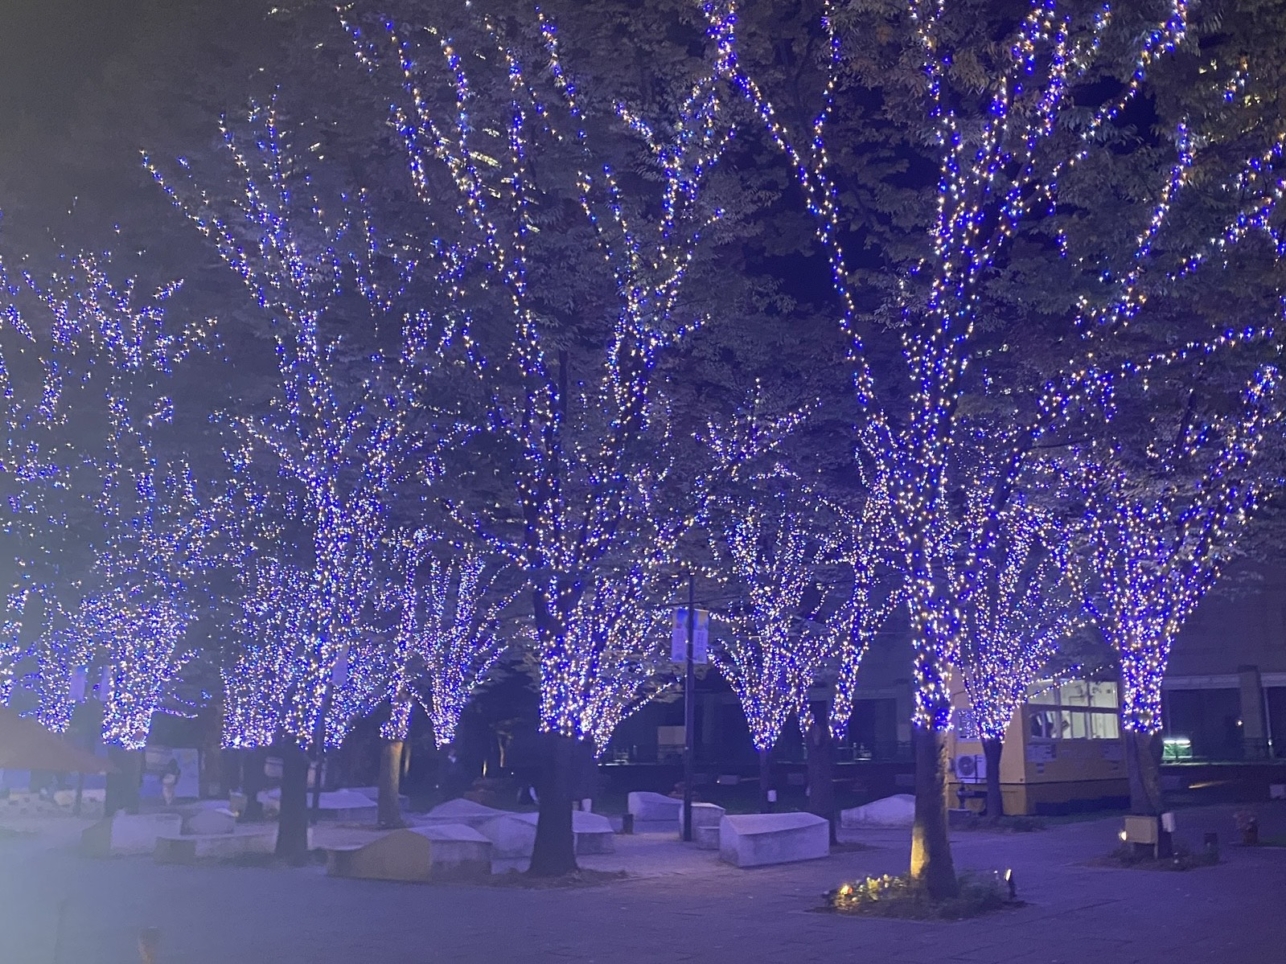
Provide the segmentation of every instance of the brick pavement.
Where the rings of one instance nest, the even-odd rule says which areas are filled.
[[[879,832],[863,835],[870,848],[807,864],[742,871],[719,865],[709,853],[688,851],[678,861],[665,858],[666,847],[649,839],[624,840],[615,861],[631,858],[640,877],[592,888],[535,890],[500,887],[402,885],[328,879],[319,868],[275,869],[227,866],[158,866],[143,858],[85,861],[70,850],[76,824],[37,837],[0,839],[0,964],[52,963],[58,908],[64,917],[62,964],[134,964],[133,938],[141,926],[156,925],[163,931],[163,964],[340,964],[393,961],[403,964],[538,964],[576,962],[749,964],[868,961],[908,964],[959,962],[1102,964],[1286,964],[1286,849],[1226,847],[1224,864],[1182,873],[1111,869],[1085,865],[1114,845],[1119,819],[1062,825],[1034,834],[960,834],[954,843],[958,866],[985,869],[1013,866],[1027,907],[963,923],[929,923],[843,918],[813,913],[822,892],[848,877],[904,869],[907,853],[906,833]],[[1208,827],[1231,839],[1231,808],[1180,812],[1180,835],[1197,841]],[[1264,804],[1265,833],[1286,831],[1286,806]]]

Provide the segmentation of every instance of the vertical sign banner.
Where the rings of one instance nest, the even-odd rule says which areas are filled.
[[[693,663],[704,664],[708,662],[710,615],[709,611],[697,609],[695,613],[695,621],[693,637]],[[671,644],[671,660],[676,663],[686,663],[688,622],[687,608],[680,608],[675,611],[672,627]]]
[[[336,688],[343,688],[347,682],[349,673],[349,646],[346,642],[340,647],[334,664],[332,668],[332,685]]]
[[[75,669],[70,679],[69,692],[70,701],[76,704],[85,702],[86,691],[88,683],[88,667],[81,666]]]

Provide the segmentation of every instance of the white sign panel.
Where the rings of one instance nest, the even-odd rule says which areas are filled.
[[[697,609],[695,615],[695,621],[693,637],[693,663],[698,664],[705,664],[708,660],[710,614],[706,611]],[[673,662],[686,663],[688,622],[687,609],[681,608],[676,610],[672,627],[672,648],[671,657]]]

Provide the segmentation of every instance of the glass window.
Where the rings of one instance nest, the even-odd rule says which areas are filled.
[[[1060,703],[1064,706],[1086,707],[1090,705],[1089,700],[1088,684],[1084,681],[1077,680],[1063,684],[1060,690]]]
[[[1057,699],[1057,688],[1051,686],[1047,683],[1038,683],[1029,688],[1029,695],[1028,702],[1037,705],[1056,705]]]
[[[1097,707],[1115,709],[1119,706],[1117,695],[1117,682],[1095,682],[1089,684],[1090,690],[1090,706]]]
[[[1058,715],[1057,711],[1049,710],[1032,710],[1030,715],[1029,730],[1031,737],[1039,739],[1056,739]]]
[[[1089,739],[1089,712],[1070,710],[1063,713],[1065,720],[1064,737],[1072,739]]]
[[[1116,713],[1089,713],[1091,730],[1091,739],[1119,739],[1119,721]]]

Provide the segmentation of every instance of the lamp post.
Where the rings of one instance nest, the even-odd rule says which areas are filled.
[[[696,618],[694,576],[689,570],[688,585],[688,604],[686,616],[686,659],[684,693],[685,731],[683,811],[682,824],[682,839],[686,842],[692,842],[692,805],[695,747],[695,695],[694,642]]]

